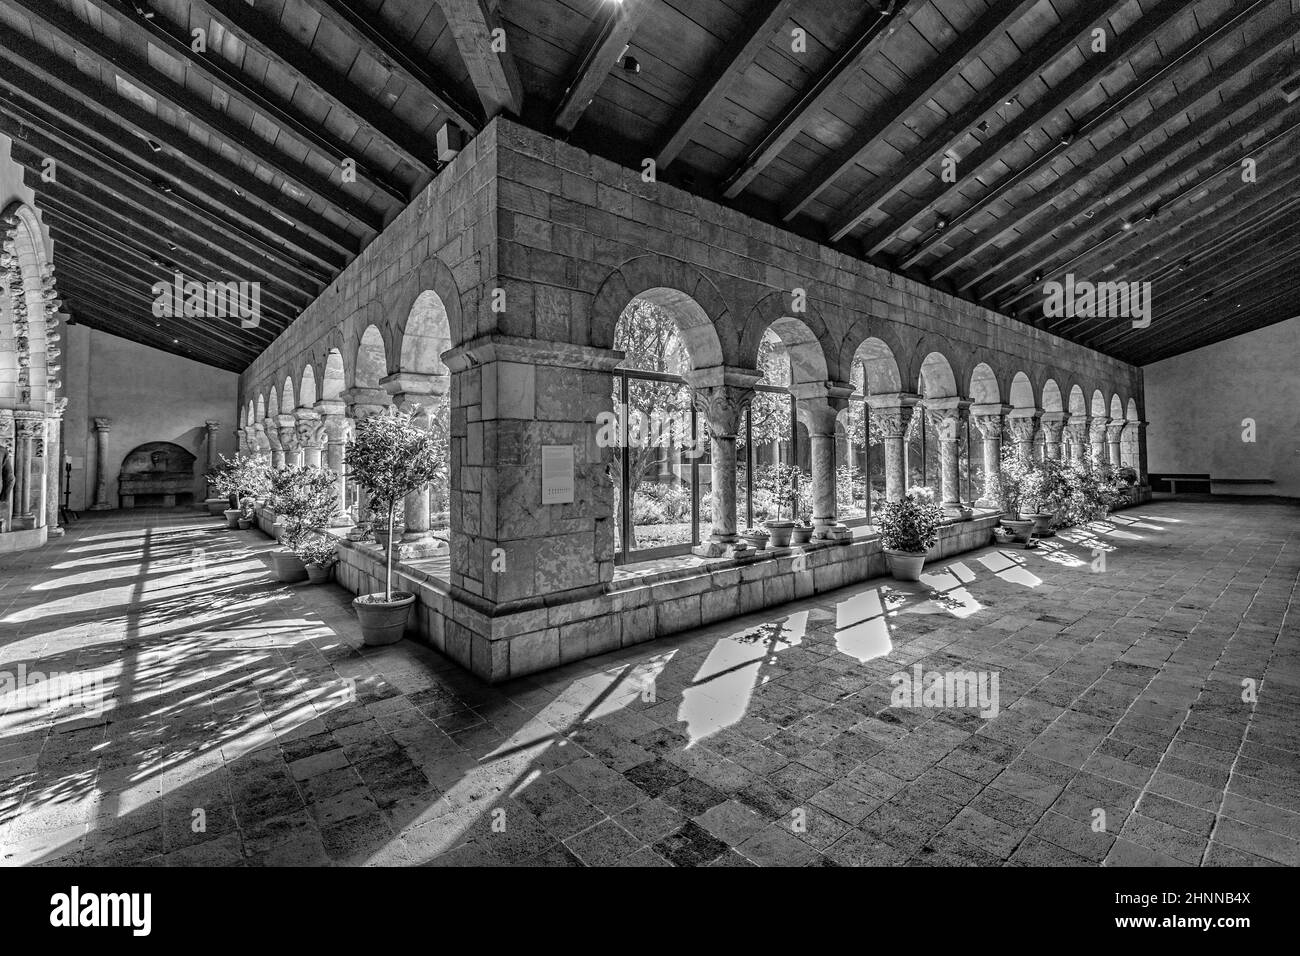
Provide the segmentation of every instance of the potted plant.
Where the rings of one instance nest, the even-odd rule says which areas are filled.
[[[761,528],[749,528],[740,533],[740,537],[756,550],[760,551],[766,548],[770,536],[767,531]]]
[[[1011,543],[1015,537],[1011,530],[1008,528],[998,525],[993,528],[993,533],[995,541],[998,545],[1006,545]]]
[[[806,518],[801,518],[794,526],[792,530],[791,543],[795,545],[804,545],[810,542],[814,529],[810,521]]]
[[[797,479],[797,470],[791,467],[775,465],[776,491],[774,502],[776,511],[775,518],[763,522],[770,535],[770,543],[773,548],[784,548],[789,546],[795,525],[795,521],[782,519],[782,501],[789,502],[792,516],[797,506],[797,492],[795,483]],[[780,492],[788,488],[784,495]]]
[[[278,524],[281,528],[280,540],[287,548],[271,553],[276,580],[288,583],[304,580],[308,575],[301,555],[310,540],[324,529],[335,512],[337,500],[334,475],[322,468],[299,467],[278,472],[272,478],[271,491]]]
[[[226,496],[226,504],[233,506],[223,511],[229,529],[237,528],[242,517],[251,516],[251,509],[246,508],[244,502],[260,494],[268,494],[270,475],[269,468],[262,459],[238,453],[234,458],[221,457],[220,464],[213,472],[212,485],[219,494]]]
[[[238,528],[241,530],[249,530],[252,526],[256,519],[255,511],[256,505],[256,500],[248,495],[240,499],[240,509],[237,521]]]
[[[332,567],[338,560],[338,542],[333,536],[326,534],[315,534],[301,545],[297,553],[305,565],[309,583],[314,584],[324,584],[329,580]]]
[[[358,423],[353,439],[347,446],[346,461],[350,478],[369,493],[371,511],[385,516],[388,537],[393,535],[393,518],[398,502],[437,479],[443,474],[446,466],[435,434],[411,424],[410,416],[402,412],[364,419]],[[391,644],[402,638],[415,597],[412,593],[392,590],[393,553],[390,547],[386,552],[384,591],[361,595],[352,601],[359,619],[364,643],[368,645]]]
[[[1038,473],[1033,469],[1033,462],[1008,448],[1003,454],[1000,471],[1005,507],[1000,523],[1012,533],[1016,540],[1028,543],[1033,533],[1036,517],[1023,515],[1021,510],[1027,503],[1037,500],[1041,484]]]
[[[899,500],[885,503],[876,522],[882,537],[882,543],[892,575],[896,580],[919,581],[927,552],[937,542],[938,528],[944,517],[942,509],[933,503],[909,494]]]

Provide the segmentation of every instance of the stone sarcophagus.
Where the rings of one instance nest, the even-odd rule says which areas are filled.
[[[136,448],[124,458],[118,478],[118,491],[121,509],[129,509],[141,505],[168,507],[191,504],[193,500],[195,480],[194,468],[195,456],[178,445],[165,442],[150,442]]]

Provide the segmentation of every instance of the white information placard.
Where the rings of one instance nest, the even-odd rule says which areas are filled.
[[[575,494],[574,457],[574,447],[570,445],[543,445],[541,449],[542,487],[542,505],[574,503]]]

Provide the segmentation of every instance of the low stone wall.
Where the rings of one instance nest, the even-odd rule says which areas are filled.
[[[0,553],[6,553],[42,547],[47,541],[48,529],[45,525],[37,528],[0,532]]]
[[[418,596],[407,636],[425,642],[489,682],[498,682],[794,600],[887,574],[886,559],[876,534],[844,545],[817,544],[762,552],[750,560],[727,560],[615,582],[609,592],[582,600],[490,618],[451,597],[444,582],[401,564],[394,568],[394,587]],[[384,555],[377,545],[342,541],[336,579],[356,595],[383,589]],[[998,517],[992,514],[943,526],[927,560],[937,560],[990,544]]]

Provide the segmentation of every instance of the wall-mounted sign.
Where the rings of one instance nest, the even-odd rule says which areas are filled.
[[[542,445],[541,450],[542,490],[541,503],[545,505],[574,503],[575,494],[574,457],[574,447],[570,445]]]

